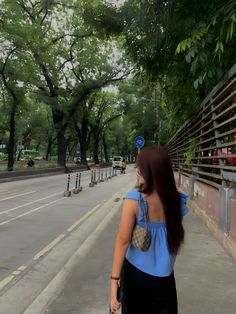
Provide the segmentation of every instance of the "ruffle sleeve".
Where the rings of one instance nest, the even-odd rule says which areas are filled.
[[[138,202],[139,198],[139,192],[136,190],[134,189],[129,191],[124,195],[123,199],[128,199],[137,200]]]
[[[187,202],[190,198],[189,195],[185,194],[181,192],[179,192],[179,194],[181,206],[182,215],[184,216],[188,214],[189,210],[189,207],[187,206]]]

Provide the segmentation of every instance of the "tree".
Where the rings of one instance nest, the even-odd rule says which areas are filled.
[[[53,140],[56,136],[54,126],[53,128],[52,116],[51,111],[49,107],[43,103],[36,102],[34,98],[34,93],[25,97],[25,101],[24,106],[21,111],[21,117],[17,124],[18,134],[17,138],[19,143],[25,147],[25,149],[34,149],[44,155],[47,161],[51,152]],[[17,158],[20,159],[20,153]]]
[[[13,170],[14,163],[15,157],[16,143],[15,139],[16,127],[16,114],[20,115],[19,109],[23,104],[28,82],[26,77],[27,77],[28,68],[27,65],[27,58],[22,57],[22,61],[19,65],[14,55],[18,48],[15,46],[14,48],[9,42],[6,51],[5,55],[6,56],[2,55],[2,59],[0,63],[0,72],[2,84],[2,90],[3,88],[2,96],[5,97],[6,104],[8,104],[9,114],[9,131],[8,154],[8,170]],[[24,83],[21,81],[25,79]],[[18,53],[21,54],[21,51]]]
[[[182,0],[174,1],[170,0],[150,1],[127,0],[122,7],[117,8],[107,4],[107,8],[93,23],[102,29],[101,33],[120,33],[124,39],[124,45],[128,54],[138,67],[139,77],[142,77],[142,82],[163,87],[158,92],[158,98],[166,104],[161,106],[163,114],[158,117],[166,120],[160,121],[162,126],[169,122],[168,117],[172,116],[173,125],[167,128],[173,132],[182,122],[182,118],[190,117],[194,115],[201,102],[219,79],[235,61],[234,47],[235,35],[235,1],[229,0],[223,3],[219,0],[204,1],[200,0]],[[186,51],[186,56],[181,55],[175,52]],[[169,133],[168,129],[164,130],[165,138]],[[114,24],[114,29],[110,26]]]
[[[88,26],[84,24],[82,15],[83,11],[86,6],[86,1],[76,1],[44,2],[32,1],[25,3],[25,1],[18,0],[14,2],[3,1],[2,6],[6,9],[2,11],[2,34],[14,44],[20,46],[23,51],[31,57],[31,61],[36,65],[37,78],[34,83],[40,92],[38,97],[47,104],[51,108],[53,121],[56,132],[58,151],[58,163],[65,167],[66,150],[68,146],[68,142],[65,136],[68,127],[78,107],[83,106],[86,102],[87,97],[95,90],[99,89],[113,81],[117,81],[125,75],[119,63],[113,64],[110,59],[111,50],[114,50],[114,42],[109,45],[103,44],[97,39],[94,30]],[[18,29],[12,28],[13,20]],[[87,61],[94,59],[91,64]],[[60,13],[60,19],[58,19],[58,13]]]
[[[99,164],[99,145],[102,140],[102,137],[105,138],[106,131],[114,121],[121,117],[123,113],[124,109],[124,104],[120,98],[119,100],[119,95],[112,94],[111,92],[106,92],[104,91],[95,95],[95,105],[93,109],[93,116],[91,120],[93,122],[90,124],[93,131],[93,153],[95,164]],[[107,154],[104,155],[107,157]]]

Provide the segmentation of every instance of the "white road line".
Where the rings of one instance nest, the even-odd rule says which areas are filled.
[[[79,262],[82,256],[86,256],[91,249],[95,244],[99,236],[100,236],[116,213],[118,212],[120,205],[113,211],[110,211],[91,234],[90,234],[78,249],[70,258],[62,268],[56,275],[41,292],[33,301],[23,313],[24,314],[35,314],[46,313],[46,306],[50,305],[50,304],[61,291],[69,275],[76,266]]]
[[[36,208],[22,214],[8,220],[4,221],[0,223],[0,227],[2,225],[4,225],[10,222],[18,219],[25,216],[37,211],[38,211],[38,210],[50,205],[55,203],[63,199],[65,199],[64,197],[62,198],[60,198],[51,202]]]
[[[0,212],[0,215],[7,213],[20,208],[23,207],[36,203],[40,201],[42,201],[46,199],[50,198],[54,196],[62,194],[64,192],[61,192],[52,194],[51,195],[37,200],[27,203],[24,204],[10,209]]]
[[[12,275],[9,276],[3,279],[0,283],[0,290],[1,290],[11,281],[13,281],[11,280],[15,277]]]
[[[27,266],[23,266],[25,265],[21,266],[16,270],[23,271],[27,268]]]
[[[77,221],[66,230],[69,232],[70,232],[74,229],[85,220],[97,210],[101,205],[102,204],[99,204],[97,205],[93,208],[85,215]]]
[[[65,238],[67,234],[68,233],[72,231],[79,225],[84,221],[98,209],[101,205],[100,203],[93,208],[86,214],[81,218],[73,224],[67,229],[67,233],[65,233],[60,235],[56,238],[39,252],[33,257],[33,260],[37,260],[44,255],[54,247],[58,243],[64,238]]]
[[[33,257],[33,260],[37,260],[49,251],[59,242],[67,235],[65,234],[61,234],[48,245],[39,252]]]
[[[58,243],[65,237],[66,237],[67,233],[71,232],[74,229],[91,215],[102,205],[100,204],[99,204],[94,207],[85,215],[68,228],[66,233],[60,235],[45,247],[33,257],[34,262],[35,261],[39,259],[39,258],[43,256],[53,248]],[[20,266],[17,270],[12,272],[13,275],[7,277],[0,282],[0,290],[2,290],[14,277],[14,275],[18,275],[28,267],[26,266]],[[60,198],[63,199],[65,198]]]
[[[0,201],[3,201],[18,197],[30,194],[37,192],[35,191],[31,191],[29,192],[20,194],[9,197],[2,199],[0,199]]]

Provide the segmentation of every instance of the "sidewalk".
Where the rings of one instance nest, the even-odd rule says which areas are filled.
[[[212,236],[195,213],[192,210],[189,215],[185,218],[185,226],[186,238],[185,243],[177,260],[175,271],[177,286],[179,306],[179,314],[234,314],[236,310],[236,265],[216,240]],[[48,308],[45,313],[50,314],[101,314],[108,313],[109,291],[109,276],[111,268],[114,240],[118,225],[119,215],[117,214],[101,236],[97,240],[96,244],[87,256],[84,256],[73,272],[70,276],[62,292]]]

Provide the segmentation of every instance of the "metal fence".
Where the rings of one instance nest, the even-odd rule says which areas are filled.
[[[236,181],[236,63],[225,76],[208,95],[202,103],[199,111],[193,120],[186,122],[176,133],[167,144],[167,148],[174,168],[187,176],[194,175],[198,181],[201,181],[217,188],[221,186],[228,187],[235,187]]]

